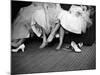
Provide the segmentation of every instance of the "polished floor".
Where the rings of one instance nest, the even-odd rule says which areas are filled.
[[[26,45],[25,52],[18,51],[17,53],[12,53],[11,60],[11,70],[12,74],[22,74],[37,73],[50,72],[67,71],[82,70],[95,69],[96,67],[96,44],[94,44],[91,46],[83,46],[82,48],[82,52],[80,53],[76,53],[70,49],[65,50],[61,49],[58,51],[56,51],[57,42],[54,44],[49,45],[46,47],[42,49],[39,49],[39,47],[41,43],[39,41],[31,40],[33,41],[28,41]],[[65,45],[64,43],[63,48]]]

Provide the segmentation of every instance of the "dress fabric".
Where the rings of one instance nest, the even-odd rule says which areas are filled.
[[[57,16],[57,12],[56,9],[53,5],[53,7],[48,6],[48,8],[47,9],[43,9],[45,8],[41,5],[36,6],[32,5],[31,5],[23,8],[22,7],[19,13],[17,18],[15,20],[13,25],[12,34],[12,39],[15,39],[28,38],[30,33],[29,30],[30,29],[32,29],[35,34],[39,37],[42,35],[42,28],[47,34],[50,33],[52,27],[53,29],[55,26],[55,22],[57,18],[56,14]]]
[[[29,38],[30,33],[29,30],[30,29],[32,29],[35,34],[40,37],[41,33],[40,31],[39,33],[39,29],[35,26],[37,25],[32,25],[32,23],[36,23],[36,22],[44,28],[45,28],[45,24],[46,26],[44,19],[44,13],[41,9],[43,8],[41,6],[35,7],[32,5],[30,5],[30,6],[22,8],[19,13],[13,24],[12,33],[11,37],[12,35],[12,39],[18,39],[25,38]]]
[[[61,12],[58,17],[61,21],[61,25],[64,29],[69,31],[73,33],[80,34],[83,32],[87,31],[86,30],[87,23],[90,22],[89,16],[90,15],[86,13],[88,12],[83,11],[81,7],[77,6],[72,6],[69,11],[63,10]]]

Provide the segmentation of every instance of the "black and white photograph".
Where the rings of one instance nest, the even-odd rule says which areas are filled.
[[[76,4],[47,2],[29,1],[25,1],[11,0],[11,48],[11,75],[22,74],[30,74],[41,73],[60,72],[88,70],[95,70],[96,68],[96,6],[94,5]]]

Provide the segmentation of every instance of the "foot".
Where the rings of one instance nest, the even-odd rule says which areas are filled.
[[[62,47],[59,46],[57,46],[56,49],[58,50]]]
[[[76,51],[74,52],[81,52],[81,48],[80,50],[77,45],[73,40],[71,43],[72,48]]]
[[[47,42],[43,42],[40,46],[39,48],[44,48],[47,44]]]
[[[12,52],[18,52],[18,49],[12,49]]]
[[[21,48],[22,52],[24,52],[25,46],[23,43],[22,45],[21,45],[16,49],[12,49],[12,52],[18,52]]]

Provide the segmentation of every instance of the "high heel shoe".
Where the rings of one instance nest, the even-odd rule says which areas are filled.
[[[22,45],[21,45],[17,48],[16,49],[12,49],[12,52],[18,52],[20,48],[22,51],[23,52],[24,52],[25,46],[23,43]]]

